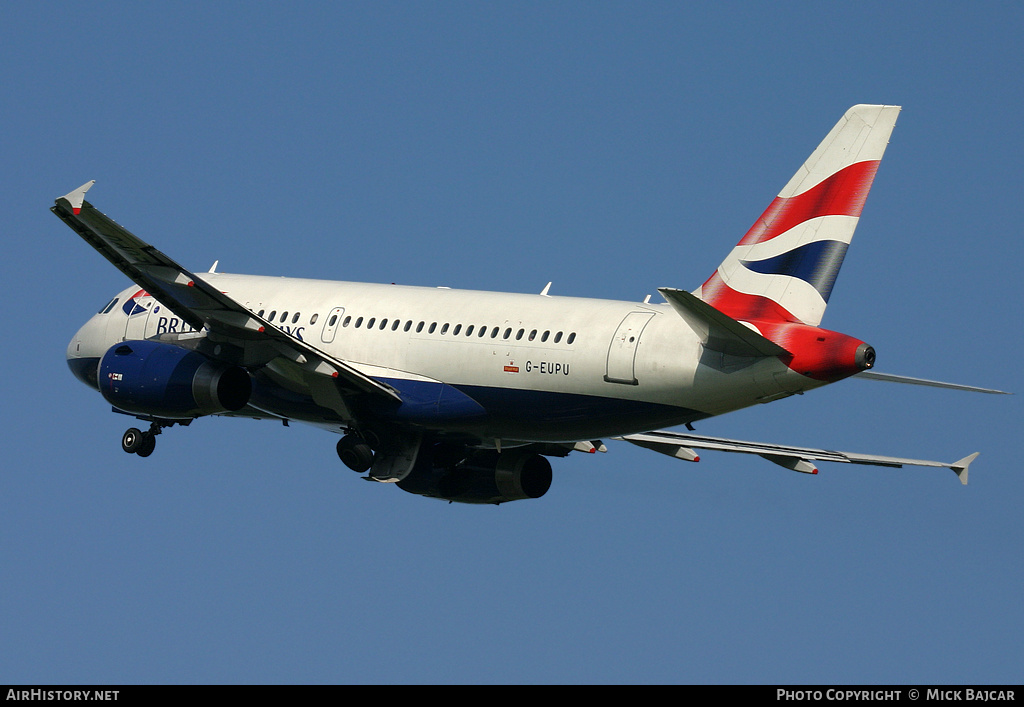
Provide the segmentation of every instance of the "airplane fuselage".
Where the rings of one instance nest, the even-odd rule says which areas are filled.
[[[687,423],[818,386],[824,383],[797,374],[777,359],[756,359],[731,367],[705,355],[699,335],[668,305],[579,298],[209,273],[203,279],[283,331],[341,360],[398,391],[405,401],[394,409],[377,410],[382,417],[440,432],[508,443],[589,439]],[[68,348],[69,363],[81,378],[113,344],[123,341],[154,339],[183,343],[202,335],[149,295],[132,286],[119,294],[116,303],[97,314],[75,336]],[[256,373],[250,407],[234,414],[279,417],[340,429],[346,420],[301,393],[288,394],[288,373],[270,366]]]

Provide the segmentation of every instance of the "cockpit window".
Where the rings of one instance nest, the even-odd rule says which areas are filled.
[[[103,308],[98,312],[101,314],[106,314],[110,312],[118,302],[120,298],[115,297]]]

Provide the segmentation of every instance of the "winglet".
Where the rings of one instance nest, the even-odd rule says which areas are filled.
[[[963,485],[968,485],[968,467],[979,454],[976,452],[950,465],[950,469],[951,467],[957,475]]]
[[[74,214],[76,215],[80,214],[84,199],[85,193],[95,184],[95,180],[91,180],[78,188],[63,196],[58,198],[58,200],[63,199],[67,201],[71,207]]]

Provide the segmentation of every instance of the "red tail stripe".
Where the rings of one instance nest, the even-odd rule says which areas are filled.
[[[717,271],[702,285],[701,298],[706,302],[734,319],[747,320],[759,320],[777,322],[798,322],[799,319],[776,302],[765,297],[737,292],[725,284]]]
[[[812,218],[833,215],[860,216],[879,164],[878,160],[855,163],[837,172],[802,194],[787,198],[777,197],[744,236],[738,245],[748,245],[769,240]]]

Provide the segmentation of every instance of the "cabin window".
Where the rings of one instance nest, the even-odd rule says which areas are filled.
[[[110,312],[120,299],[116,296],[99,311],[100,314],[106,314]]]
[[[442,335],[447,333],[447,332],[449,328],[449,323],[444,323],[440,332]]]
[[[328,327],[333,327],[335,324],[337,320],[337,315],[332,314],[328,321]]]
[[[487,326],[481,326],[479,330],[478,336],[479,338],[483,338],[486,334],[487,330]]]
[[[536,337],[537,333],[537,330],[532,330],[529,335],[528,340],[530,341],[534,341]]]
[[[310,321],[310,325],[311,325],[315,324],[318,318],[318,313],[314,313],[311,317]]]
[[[401,323],[401,321],[397,319],[396,318],[393,322],[393,323],[391,328],[393,332],[398,330],[399,327]]]
[[[259,317],[263,317],[264,313],[265,313],[265,309],[260,309],[258,313],[257,313]]]
[[[491,333],[491,337],[492,339],[497,337],[499,331],[499,327],[494,327]]]
[[[567,339],[567,344],[572,345],[576,337],[576,333],[574,332],[570,333]]]
[[[542,334],[541,338],[541,342],[545,342],[549,339],[550,331],[546,331]]]
[[[292,324],[293,324],[297,323],[300,317],[300,313],[296,312],[293,316],[292,320]]]
[[[276,317],[276,310],[272,310],[267,318],[269,322],[270,321],[273,322],[273,321]]]
[[[510,338],[512,332],[512,328],[506,328],[502,338],[506,340]]]
[[[355,328],[360,328],[362,324],[364,318],[360,317],[359,316],[356,320],[355,324]]]
[[[466,331],[466,335],[467,337],[471,336],[474,330],[474,324],[473,326],[472,324],[467,327]]]
[[[386,328],[388,320],[389,319],[385,318],[383,320],[382,318],[380,325],[379,324],[379,329],[383,331]]]
[[[288,312],[284,310],[281,315],[280,322],[284,324],[287,320],[288,316]]]
[[[525,330],[520,328],[517,332],[516,337],[515,337],[517,341],[521,340],[523,336]]]
[[[554,338],[554,343],[558,343],[560,342],[563,335],[563,332],[559,331],[560,332],[557,332]]]
[[[409,332],[412,326],[412,320],[408,320],[410,321],[407,321],[403,329],[404,332]]]
[[[350,314],[349,316],[346,316],[343,322],[343,327],[348,327],[351,322],[352,318]]]
[[[425,322],[421,321],[417,325],[416,329],[416,333],[421,333],[425,325]]]
[[[367,329],[371,329],[375,326],[376,319],[375,317],[371,317],[367,322]]]
[[[433,334],[436,329],[437,325],[437,322],[432,322],[428,330],[428,334]]]
[[[455,336],[459,334],[461,330],[462,326],[461,324],[456,324],[452,332],[453,336]]]

